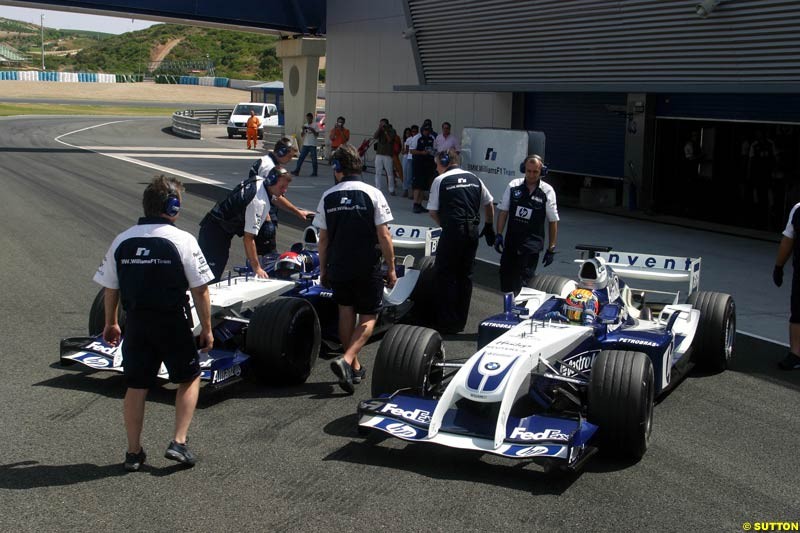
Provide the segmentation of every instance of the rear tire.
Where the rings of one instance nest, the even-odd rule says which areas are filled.
[[[255,376],[260,380],[273,385],[298,385],[304,383],[310,374],[320,351],[321,333],[318,317],[312,305],[305,300],[297,298],[278,298],[258,306],[251,317],[246,336],[246,350],[251,359]]]
[[[445,361],[440,333],[432,329],[407,325],[395,325],[387,332],[380,344],[374,365],[371,390],[373,397],[393,393],[399,389],[416,388],[421,389],[423,396],[442,381],[443,368],[433,367],[433,363]]]
[[[104,299],[105,289],[101,288],[95,297],[90,308],[88,330],[90,336],[99,335],[103,333],[105,326],[105,314]],[[126,314],[120,303],[118,307],[118,325],[124,334],[126,319]]]
[[[701,291],[690,295],[687,302],[700,311],[700,318],[693,346],[693,358],[701,368],[709,371],[720,372],[726,370],[733,355],[735,341],[736,321],[735,304],[733,298],[729,294],[715,292]]]
[[[628,459],[639,460],[647,450],[652,430],[654,391],[654,373],[652,364],[648,356],[640,352],[609,350],[602,350],[592,366],[588,394],[588,420],[598,426],[598,437],[604,452]]]
[[[435,303],[435,274],[434,272],[435,256],[423,256],[415,261],[414,268],[420,272],[418,280],[409,298],[413,303],[413,307],[410,313],[410,323],[422,326],[433,323],[434,313],[436,308]]]
[[[572,289],[576,286],[574,281],[566,277],[555,275],[537,275],[531,283],[531,288],[550,294],[555,294],[561,297],[566,297]]]

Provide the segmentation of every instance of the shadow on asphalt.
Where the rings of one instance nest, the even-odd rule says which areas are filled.
[[[0,466],[0,489],[23,490],[41,487],[65,486],[108,478],[137,474],[125,472],[121,462],[102,466],[89,463],[83,463],[63,465],[44,465],[34,461],[22,461]],[[147,464],[141,467],[140,473],[145,473],[161,478],[187,469],[184,465],[176,464],[161,468],[157,468]]]
[[[81,153],[89,155],[93,155],[93,153],[87,150],[78,148],[57,148],[49,147],[45,148],[21,147],[0,147],[0,153],[56,153],[61,154],[76,153]]]

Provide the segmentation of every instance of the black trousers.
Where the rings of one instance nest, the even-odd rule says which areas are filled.
[[[434,266],[436,294],[436,321],[437,329],[443,333],[456,333],[462,331],[466,325],[471,301],[473,265],[478,245],[478,239],[475,231],[465,232],[453,231],[442,234],[438,244],[436,259]]]
[[[205,221],[201,226],[198,238],[198,243],[210,269],[214,276],[212,283],[220,280],[228,261],[230,252],[230,248],[233,235],[225,231],[216,223],[212,221]]]
[[[533,278],[535,274],[539,258],[539,253],[518,253],[517,248],[506,247],[501,256],[499,273],[500,275],[500,284],[502,293],[512,292],[516,295],[520,293],[522,286],[527,286]]]

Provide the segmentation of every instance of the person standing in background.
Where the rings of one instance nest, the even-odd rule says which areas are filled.
[[[247,149],[251,149],[251,142],[252,144],[252,149],[257,149],[258,134],[258,130],[261,124],[260,117],[256,116],[255,111],[251,109],[250,114],[251,115],[248,119],[246,123],[246,127]]]
[[[317,140],[319,133],[317,127],[314,123],[314,115],[311,113],[306,113],[306,123],[302,128],[302,139],[303,145],[295,169],[290,173],[295,176],[299,176],[301,166],[304,160],[307,155],[311,155],[312,171],[311,177],[316,177],[318,173],[317,148]]]

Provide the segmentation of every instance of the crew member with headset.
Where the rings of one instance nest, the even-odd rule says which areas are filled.
[[[276,251],[276,231],[278,223],[278,208],[282,209],[295,215],[302,220],[313,218],[314,212],[296,207],[285,195],[271,198],[269,216],[262,226],[255,240],[257,251],[257,255],[262,256]],[[271,171],[278,165],[285,165],[295,155],[297,151],[291,138],[285,137],[277,141],[272,152],[258,159],[252,166],[249,172],[249,179],[258,176],[266,179]]]
[[[548,221],[548,246],[544,254],[542,264],[547,268],[553,261],[556,248],[559,219],[554,188],[540,179],[546,175],[547,169],[539,155],[528,155],[519,168],[525,176],[511,181],[506,188],[498,208],[497,235],[494,245],[495,250],[501,254],[500,269],[500,284],[502,292],[513,292],[516,296],[531,280],[535,274],[540,253],[544,247],[544,222]],[[508,227],[504,238],[502,234],[508,220]]]
[[[144,192],[142,201],[144,217],[114,239],[94,277],[94,281],[104,287],[105,323],[102,338],[111,346],[120,345],[122,334],[118,320],[119,301],[127,314],[125,338],[122,347],[124,374],[127,387],[123,407],[128,444],[124,467],[128,471],[138,471],[147,458],[140,441],[148,389],[153,386],[162,363],[167,367],[170,381],[177,384],[174,437],[164,454],[167,458],[192,467],[196,459],[186,446],[187,434],[197,402],[200,379],[198,348],[207,353],[213,346],[208,283],[213,278],[194,236],[173,226],[180,212],[182,185],[177,179],[160,176],[153,179]],[[191,291],[201,330],[197,344],[193,336],[186,291]]]
[[[217,203],[207,214],[200,223],[199,244],[207,260],[216,281],[220,279],[229,258],[231,240],[234,235],[243,236],[245,254],[256,276],[263,278],[269,277],[259,263],[256,238],[265,222],[271,226],[271,236],[274,240],[274,227],[269,214],[273,204],[286,193],[292,178],[288,171],[277,165],[287,162],[292,156],[294,147],[290,140],[285,138],[276,142],[274,151],[258,161],[251,172],[251,177],[243,181],[229,193],[225,199]]]
[[[392,288],[396,281],[394,250],[387,223],[392,220],[392,213],[382,191],[361,181],[362,161],[354,147],[345,143],[335,151],[331,162],[337,184],[325,191],[319,203],[314,223],[320,232],[318,246],[321,284],[332,289],[334,302],[338,305],[338,330],[344,351],[343,356],[332,361],[330,367],[339,380],[339,386],[349,394],[353,394],[355,385],[365,378],[366,370],[359,360],[359,352],[371,335],[381,308],[384,283],[380,262],[381,254],[387,266],[386,284]]]
[[[436,316],[437,329],[443,333],[456,333],[462,331],[466,324],[471,300],[472,284],[471,278],[479,237],[484,236],[489,247],[494,244],[495,234],[493,227],[494,209],[492,196],[481,180],[473,174],[460,168],[460,154],[454,149],[436,154],[435,161],[438,174],[431,186],[428,207],[431,217],[443,229],[437,247],[434,272],[438,294]],[[479,234],[482,207],[485,220],[484,228]]]

